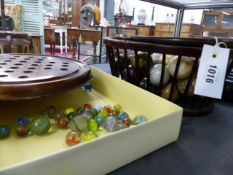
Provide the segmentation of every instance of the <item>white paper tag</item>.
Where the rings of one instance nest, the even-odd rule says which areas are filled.
[[[230,50],[226,48],[221,48],[217,46],[204,45],[203,48],[198,70],[195,87],[194,92],[194,94],[210,97],[220,99],[222,98],[222,95],[225,78],[228,61],[229,56],[229,52]]]

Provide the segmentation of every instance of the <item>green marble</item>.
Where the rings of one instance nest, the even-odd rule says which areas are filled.
[[[90,119],[92,120],[88,120],[88,130],[94,132],[96,132],[98,129],[98,124],[96,120],[94,119]]]
[[[48,118],[46,117],[42,117],[44,116],[40,117],[39,117],[33,120],[30,125],[30,129],[34,134],[38,135],[42,135],[47,133],[50,127],[50,122]]]

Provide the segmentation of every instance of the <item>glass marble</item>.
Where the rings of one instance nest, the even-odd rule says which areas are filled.
[[[80,131],[70,131],[66,136],[66,140],[65,138],[66,144],[70,146],[75,145],[80,143],[82,138],[81,135]]]
[[[124,118],[122,121],[123,124],[127,126],[129,126],[133,123],[131,119],[129,118]]]
[[[77,114],[79,114],[83,112],[84,110],[84,108],[80,107],[78,107],[75,112]]]
[[[110,105],[106,105],[105,107],[104,105],[104,110],[108,112],[108,113],[112,113],[113,110],[111,106]]]
[[[100,115],[104,117],[105,118],[109,115],[107,111],[106,110],[105,111],[103,107],[101,110],[100,108],[100,111],[96,114],[99,115]]]
[[[94,116],[98,115],[97,114],[97,110],[94,108],[93,108],[89,110],[93,115]]]
[[[122,106],[119,104],[115,104],[113,107],[114,110],[117,111],[121,111],[122,110]]]
[[[83,116],[79,115],[76,116],[71,119],[70,125],[71,129],[72,130],[87,131],[88,127],[87,129],[87,121]]]
[[[115,130],[121,130],[127,128],[128,128],[128,126],[120,122],[119,122],[117,126],[117,129]]]
[[[42,135],[47,133],[50,127],[50,122],[48,118],[43,116],[38,118],[37,118],[32,121],[30,125],[30,129],[34,134],[38,135]]]
[[[94,119],[92,119],[88,121],[88,131],[96,132],[97,131],[99,126],[96,120]]]
[[[133,123],[134,125],[138,125],[139,124],[147,121],[148,119],[143,115],[136,115],[133,119]]]
[[[57,124],[59,128],[63,128],[64,129],[68,128],[69,124],[69,122],[68,118],[62,118],[58,120],[57,119]]]
[[[70,112],[72,113],[67,114],[67,116],[66,116],[69,121],[76,115],[75,112]]]
[[[48,115],[49,118],[53,119],[55,117],[56,109],[54,106],[48,106],[45,111],[45,114]]]
[[[66,108],[64,112],[65,115],[67,116],[69,113],[74,112],[75,112],[74,108],[70,107],[68,108]]]
[[[83,86],[84,90],[88,92],[92,91],[92,87],[91,83],[85,83]]]
[[[96,120],[99,126],[102,126],[104,121],[104,117],[100,115],[96,115],[98,116],[95,116],[95,120]]]
[[[84,104],[83,108],[86,110],[88,110],[92,109],[92,105],[87,103],[88,104]]]
[[[97,138],[97,134],[94,132],[88,131],[90,132],[84,133],[83,137],[83,141],[89,141]]]
[[[98,104],[94,104],[93,107],[94,108],[98,111],[99,111],[104,107],[102,105],[97,103]]]
[[[27,117],[21,116],[23,117],[18,118],[17,123],[17,125],[27,125],[31,122],[30,121]]]
[[[109,116],[105,119],[104,124],[104,128],[109,131],[111,131],[111,132],[116,130],[117,129],[118,121],[114,116]]]
[[[9,127],[5,125],[0,125],[0,139],[2,139],[7,138],[10,134],[10,127]]]
[[[18,125],[16,128],[16,134],[21,137],[24,137],[28,135],[30,131],[29,125]]]
[[[94,118],[93,114],[89,111],[86,111],[86,110],[81,113],[79,114],[85,118],[85,119],[90,120]]]
[[[123,121],[125,118],[129,118],[129,117],[128,113],[124,112],[120,112],[120,114],[118,116],[118,120],[119,120]]]
[[[108,114],[116,117],[118,117],[118,116],[120,113],[120,111],[113,110],[112,113]]]
[[[65,117],[64,111],[58,111],[60,112],[56,112],[54,116],[54,119],[57,120],[58,120]]]

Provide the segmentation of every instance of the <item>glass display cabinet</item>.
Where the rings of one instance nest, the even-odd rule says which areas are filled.
[[[229,9],[233,8],[233,2],[229,0],[218,1],[214,0],[197,0],[193,1],[187,0],[141,0],[144,1],[149,2],[177,9],[177,13],[175,25],[174,35],[175,37],[180,36],[183,19],[185,9],[186,10],[205,9],[205,10],[210,9]],[[226,12],[225,15],[223,10],[220,14],[218,13],[212,13],[204,16],[203,22],[205,27],[209,29],[215,29],[220,27],[223,29],[229,29],[227,32],[231,32],[229,30],[232,30],[233,23],[233,15],[231,14],[228,15]]]
[[[212,13],[204,12],[203,16],[203,20],[202,24],[203,22],[203,27],[217,29],[217,27],[219,24],[220,14],[216,13]]]
[[[228,14],[230,15],[224,15],[224,16],[221,22],[221,27],[224,29],[231,29],[232,31],[233,27],[233,14]]]
[[[219,9],[217,10],[206,10],[203,12],[201,26],[202,24],[203,29],[201,30],[204,32],[208,32],[208,36],[214,36],[229,37],[233,36],[233,10],[229,9]]]

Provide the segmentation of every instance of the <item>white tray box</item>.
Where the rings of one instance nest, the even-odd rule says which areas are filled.
[[[132,117],[138,114],[142,114],[148,117],[148,122],[119,131],[105,134],[94,140],[86,142],[70,147],[65,144],[65,136],[69,130],[56,130],[44,136],[29,136],[25,138],[18,138],[13,131],[8,139],[0,140],[0,175],[56,175],[60,174],[73,175],[77,175],[104,174],[112,171],[168,144],[177,140],[179,134],[182,116],[182,108],[158,96],[152,94],[128,83],[96,69],[92,67],[93,78],[91,82],[93,87],[93,92],[86,92],[79,88],[70,92],[54,96],[31,100],[24,101],[4,102],[0,102],[0,109],[1,115],[0,122],[14,127],[17,119],[20,115],[27,115],[32,117],[43,110],[49,105],[53,105],[60,109],[64,109],[68,107],[76,107],[81,106],[86,103],[95,104],[121,104],[124,110],[129,113]]]

